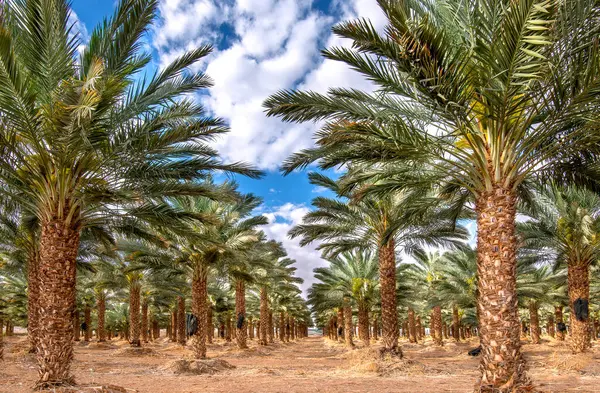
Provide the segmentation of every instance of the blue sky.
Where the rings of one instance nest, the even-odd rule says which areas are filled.
[[[330,87],[351,87],[369,90],[371,85],[357,74],[344,66],[321,58],[320,51],[326,47],[348,44],[331,35],[331,26],[342,20],[352,19],[358,16],[370,18],[376,26],[381,27],[384,20],[374,0],[159,0],[160,17],[146,38],[147,48],[154,56],[151,72],[168,64],[187,50],[208,43],[215,47],[215,52],[197,67],[213,78],[215,86],[206,93],[196,97],[211,113],[226,120],[232,131],[214,144],[227,161],[246,161],[267,172],[263,180],[237,179],[242,191],[255,193],[265,199],[261,211],[271,222],[263,228],[268,236],[283,243],[291,257],[296,259],[299,273],[307,282],[302,286],[305,290],[312,282],[312,269],[324,264],[314,246],[301,248],[296,240],[287,239],[287,231],[309,211],[311,199],[323,193],[321,189],[311,186],[304,171],[284,177],[277,171],[280,164],[289,154],[312,145],[312,134],[317,126],[313,124],[284,124],[278,120],[265,118],[261,104],[266,97],[280,89],[302,88],[323,92]],[[96,25],[113,12],[116,0],[72,0],[73,17],[84,41]]]

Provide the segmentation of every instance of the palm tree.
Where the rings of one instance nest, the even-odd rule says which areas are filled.
[[[410,193],[398,193],[379,198],[369,196],[358,199],[354,193],[344,192],[341,183],[335,182],[324,176],[312,173],[310,177],[313,184],[326,187],[343,199],[334,199],[322,197],[315,198],[312,204],[317,209],[305,215],[303,223],[290,230],[291,237],[302,237],[301,246],[316,240],[322,241],[318,248],[322,250],[325,256],[334,256],[341,252],[359,249],[376,249],[379,261],[379,275],[381,302],[383,353],[395,354],[401,357],[402,352],[398,345],[398,334],[399,330],[397,312],[396,284],[396,252],[400,250],[409,253],[417,246],[426,244],[433,245],[447,245],[465,238],[465,231],[455,227],[445,215],[438,212],[429,211],[424,218],[415,219],[414,207],[421,198]]]
[[[483,391],[508,391],[527,382],[520,350],[516,287],[516,241],[515,232],[516,204],[531,175],[556,176],[564,180],[594,181],[594,177],[585,178],[577,169],[597,156],[596,133],[586,131],[597,128],[600,75],[600,57],[594,43],[600,28],[597,22],[599,10],[594,0],[562,0],[556,3],[543,0],[508,1],[488,0],[411,1],[377,0],[389,24],[380,32],[366,19],[341,23],[333,29],[335,34],[352,42],[352,48],[333,48],[322,52],[327,59],[343,62],[375,84],[373,93],[347,89],[330,89],[326,95],[312,92],[282,91],[270,97],[265,103],[268,115],[281,117],[285,121],[325,121],[317,136],[316,147],[295,155],[285,164],[284,171],[288,172],[316,161],[324,169],[356,162],[372,167],[362,177],[380,180],[374,189],[379,192],[425,184],[432,185],[458,206],[468,200],[474,202],[478,228],[479,298],[480,336],[482,347],[480,383]]]
[[[414,252],[415,263],[411,266],[413,287],[420,289],[419,298],[427,301],[427,308],[431,308],[432,327],[433,327],[431,334],[435,344],[441,346],[443,345],[442,328],[442,318],[441,307],[444,302],[444,299],[439,289],[440,282],[443,278],[442,273],[442,263],[443,261],[441,252],[427,252],[421,249]]]
[[[532,258],[529,262],[521,260],[519,265],[526,265],[521,267],[518,276],[518,291],[520,304],[527,307],[530,321],[530,332],[532,344],[540,344],[541,329],[539,319],[539,309],[545,305],[554,305],[561,301],[564,296],[566,283],[566,276],[564,271],[553,272],[551,268],[547,265],[540,266],[538,258]]]
[[[209,118],[201,107],[182,97],[210,86],[210,80],[200,72],[187,70],[211,52],[210,46],[204,46],[186,53],[148,79],[136,77],[151,60],[151,53],[143,53],[142,38],[157,14],[157,0],[124,0],[119,3],[113,16],[94,30],[81,56],[76,55],[80,41],[69,22],[70,9],[67,1],[29,0],[4,2],[0,33],[3,50],[0,56],[0,91],[3,127],[0,132],[0,179],[3,198],[10,198],[39,220],[39,275],[45,278],[40,283],[40,307],[45,310],[39,321],[39,337],[44,346],[38,353],[40,387],[73,382],[69,367],[73,356],[71,318],[75,296],[75,263],[82,229],[110,223],[113,230],[126,231],[128,221],[140,220],[166,224],[191,217],[174,209],[161,198],[170,195],[205,195],[209,192],[201,181],[214,170],[221,169],[256,176],[257,172],[244,165],[225,165],[218,159],[217,152],[204,142],[227,130],[220,120]]]
[[[353,252],[345,252],[334,258],[327,259],[330,264],[328,267],[314,269],[314,276],[319,282],[312,285],[308,294],[309,303],[318,310],[325,310],[346,305],[344,313],[346,325],[344,329],[346,343],[349,347],[353,347],[351,336],[352,310],[349,306],[349,298],[356,305],[358,317],[359,335],[365,346],[369,346],[369,311],[375,301],[376,289],[376,284],[378,280],[378,261],[370,251],[355,251]]]
[[[566,265],[568,278],[567,290],[569,299],[571,335],[570,344],[572,351],[576,353],[585,351],[591,344],[588,332],[588,315],[590,283],[590,266],[600,258],[600,197],[594,192],[570,187],[564,188],[550,186],[542,189],[535,199],[536,204],[529,209],[524,209],[524,213],[530,215],[533,219],[520,225],[519,229],[523,239],[525,251],[554,262],[557,269]],[[577,315],[576,305],[580,301],[587,312]]]
[[[227,272],[227,266],[231,267],[230,272],[235,270],[234,265],[238,267],[237,274],[241,274],[244,268],[238,268],[246,264],[244,257],[260,238],[260,234],[256,231],[256,227],[268,223],[263,215],[252,216],[252,212],[263,201],[252,194],[241,194],[237,192],[235,183],[227,182],[217,186],[210,183],[214,195],[220,195],[221,200],[204,197],[183,197],[172,200],[173,205],[196,216],[203,217],[206,222],[189,226],[189,231],[183,235],[168,234],[175,243],[176,263],[189,270],[192,280],[192,312],[198,318],[199,326],[194,338],[193,345],[195,357],[201,359],[206,357],[207,308],[208,293],[207,288],[210,269],[220,269]],[[240,295],[246,290],[240,282],[239,291]]]

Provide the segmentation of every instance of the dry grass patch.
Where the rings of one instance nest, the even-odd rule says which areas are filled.
[[[179,375],[183,374],[188,375],[197,375],[208,374],[210,375],[236,368],[225,360],[219,359],[193,360],[179,359],[168,363],[159,369],[162,371],[171,374]]]
[[[163,356],[152,348],[144,347],[129,347],[127,348],[123,348],[119,349],[112,354],[113,356],[134,357],[151,356],[156,357]]]
[[[425,366],[413,360],[405,358],[400,359],[389,355],[385,355],[381,357],[380,349],[376,347],[369,347],[346,352],[339,357],[346,359],[346,369],[351,372],[366,373],[374,373],[380,376],[401,375],[406,376],[417,375],[421,375],[425,374]]]
[[[585,353],[573,354],[561,352],[553,352],[549,357],[545,364],[549,368],[555,369],[559,371],[580,371],[584,369],[593,362],[593,355],[590,353]]]
[[[91,385],[89,386],[74,386],[55,388],[50,390],[46,390],[43,392],[54,393],[137,393],[138,391],[134,389],[124,388],[119,386],[113,385]]]

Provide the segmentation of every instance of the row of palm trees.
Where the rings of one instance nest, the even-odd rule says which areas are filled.
[[[324,94],[308,91],[279,91],[264,102],[267,114],[289,122],[317,122],[319,130],[315,134],[316,146],[294,154],[283,164],[285,173],[314,164],[323,169],[345,167],[335,193],[351,203],[315,200],[316,209],[327,211],[311,213],[292,234],[310,240],[326,241],[322,251],[333,255],[361,243],[362,248],[369,242],[378,255],[384,351],[398,353],[398,331],[395,252],[410,252],[411,241],[403,242],[402,229],[429,210],[441,215],[440,220],[428,220],[440,226],[461,217],[475,219],[477,226],[477,305],[478,331],[482,347],[480,391],[511,392],[529,384],[520,347],[521,325],[518,310],[517,269],[521,243],[517,234],[517,206],[533,200],[535,187],[547,188],[552,181],[561,186],[572,184],[598,190],[597,164],[599,141],[600,58],[597,41],[600,24],[600,8],[596,0],[451,0],[442,2],[425,0],[377,0],[388,22],[384,28],[376,28],[367,18],[343,22],[333,28],[334,33],[352,44],[322,51],[324,58],[345,64],[372,82],[371,91],[334,87]],[[575,299],[588,300],[585,288],[588,261],[570,262],[571,308]],[[395,204],[410,195],[424,199],[413,208]],[[377,211],[376,220],[367,215],[360,220],[345,219]],[[579,322],[573,322],[572,331],[579,331]]]
[[[163,302],[160,291],[177,292],[179,313],[186,308],[184,296],[191,294],[191,310],[200,323],[192,344],[196,358],[206,357],[209,287],[214,279],[225,282],[236,291],[235,316],[245,316],[246,284],[260,293],[260,321],[266,321],[270,312],[285,312],[302,322],[307,320],[295,285],[294,268],[280,245],[266,240],[259,228],[267,219],[250,213],[261,203],[257,197],[240,193],[234,182],[213,180],[235,174],[259,179],[261,172],[247,164],[224,162],[210,143],[228,130],[223,120],[213,117],[192,98],[211,86],[212,82],[198,67],[212,49],[208,44],[189,51],[155,73],[148,71],[153,56],[144,42],[158,11],[158,0],[120,0],[113,15],[98,25],[85,43],[72,23],[68,1],[27,0],[1,2],[0,24],[0,217],[2,229],[2,263],[6,269],[17,270],[27,284],[27,327],[39,364],[38,388],[73,383],[70,367],[73,356],[77,297],[83,297],[85,305],[97,301],[99,316],[97,330],[102,335],[107,300],[114,296],[107,309],[128,307],[131,345],[140,345],[140,331],[147,332],[145,312]],[[172,288],[153,287],[158,273]],[[238,345],[245,346],[245,329],[238,329]],[[128,302],[117,296],[121,291],[128,292]],[[84,308],[84,319],[91,320]]]

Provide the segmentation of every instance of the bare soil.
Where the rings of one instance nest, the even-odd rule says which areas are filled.
[[[269,393],[320,392],[326,393],[343,392],[472,392],[477,376],[478,359],[467,355],[468,350],[478,346],[476,338],[462,343],[446,342],[444,347],[436,348],[429,339],[422,344],[402,343],[406,360],[377,360],[377,346],[346,351],[343,345],[318,337],[311,337],[287,344],[277,343],[264,347],[258,347],[255,341],[250,341],[250,350],[239,351],[233,343],[220,342],[209,346],[210,361],[205,364],[183,362],[184,366],[191,366],[195,372],[178,372],[182,359],[193,361],[191,351],[163,339],[147,344],[144,351],[130,351],[125,341],[113,340],[107,343],[76,343],[72,370],[80,387],[87,387],[68,391],[100,392],[179,393],[206,392],[265,392]],[[582,355],[571,355],[566,343],[547,339],[539,345],[532,345],[524,341],[523,350],[529,366],[529,374],[537,388],[544,392],[600,392],[600,345],[596,343],[590,352]],[[37,377],[37,368],[34,355],[26,353],[27,344],[25,336],[5,337],[5,360],[0,363],[0,393],[30,393]],[[101,386],[112,386],[102,391]]]

